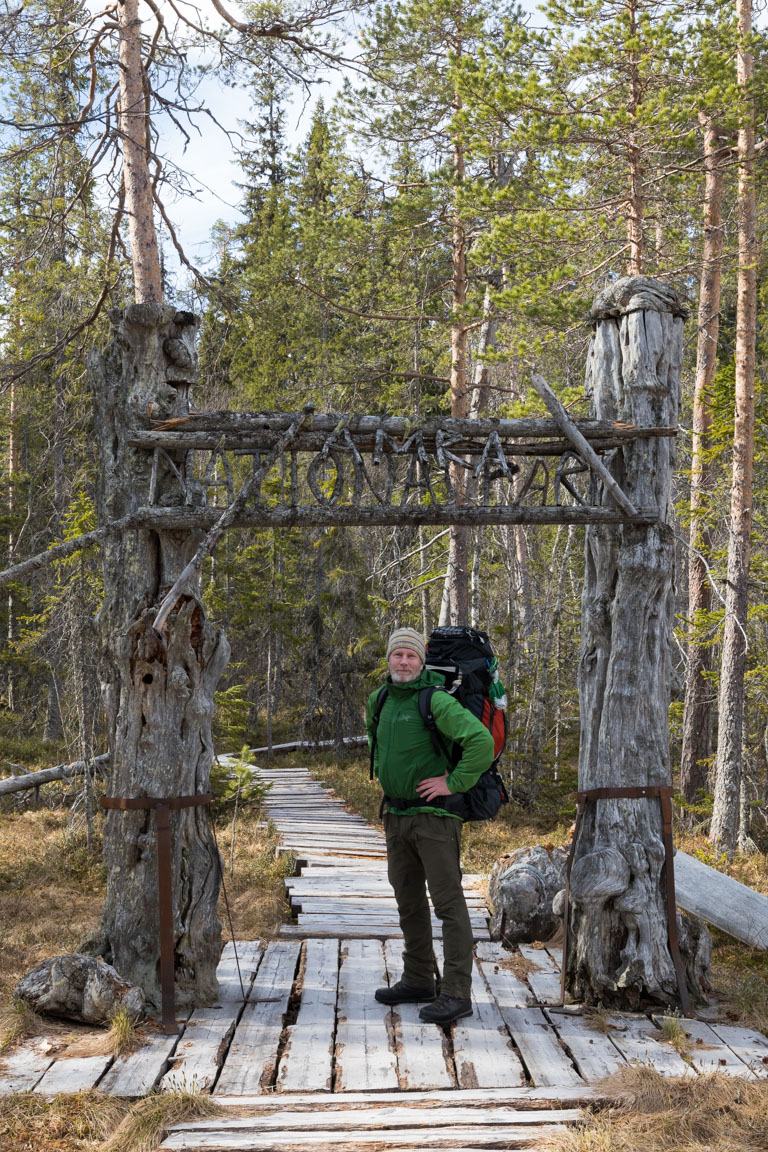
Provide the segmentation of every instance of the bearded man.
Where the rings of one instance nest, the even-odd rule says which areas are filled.
[[[418,632],[408,627],[394,630],[385,649],[389,673],[382,705],[382,688],[372,692],[367,704],[366,721],[374,771],[383,788],[388,877],[395,894],[404,941],[402,978],[390,986],[377,989],[374,996],[380,1003],[424,1002],[419,1019],[442,1025],[472,1015],[471,990],[474,939],[461,878],[460,847],[462,819],[443,806],[447,797],[468,790],[490,766],[494,758],[494,740],[487,728],[448,692],[434,692],[430,706],[438,732],[447,749],[456,749],[451,759],[437,753],[419,710],[419,692],[428,686],[445,684],[442,674],[425,669],[426,642]],[[427,889],[436,915],[442,926],[444,965],[439,997],[436,992],[431,919]]]

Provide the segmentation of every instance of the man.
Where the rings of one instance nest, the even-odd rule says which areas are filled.
[[[390,635],[386,652],[389,671],[386,700],[375,722],[379,690],[369,696],[366,715],[369,743],[374,749],[374,768],[385,795],[384,825],[386,838],[389,881],[394,889],[404,941],[402,978],[393,985],[376,990],[375,997],[381,1003],[426,1002],[419,1014],[422,1021],[445,1024],[473,1014],[470,996],[473,955],[473,934],[462,886],[459,860],[462,819],[441,808],[441,798],[469,789],[494,759],[494,740],[484,725],[447,692],[435,692],[430,705],[439,732],[449,750],[455,742],[462,752],[454,767],[436,752],[418,709],[419,692],[426,686],[445,683],[441,674],[424,670],[425,644],[421,634],[410,628],[399,628]],[[440,995],[436,998],[431,919],[426,887],[443,930],[444,968]]]

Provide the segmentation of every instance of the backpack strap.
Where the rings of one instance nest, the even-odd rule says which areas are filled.
[[[419,711],[425,728],[429,732],[434,750],[437,756],[443,756],[451,763],[451,757],[442,736],[437,727],[431,704],[435,692],[448,692],[447,687],[436,685],[431,685],[420,690],[418,700]]]
[[[388,687],[385,683],[379,690],[376,701],[374,712],[371,720],[372,728],[372,734],[370,752],[369,777],[371,781],[374,779],[374,757],[376,744],[377,730],[380,716],[388,695]]]

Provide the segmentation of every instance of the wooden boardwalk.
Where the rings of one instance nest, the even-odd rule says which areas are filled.
[[[648,1063],[667,1076],[694,1075],[714,1069],[742,1077],[768,1076],[768,1039],[754,1031],[716,1023],[683,1021],[692,1043],[685,1059],[664,1040],[663,1019],[629,1014],[599,1015],[575,1006],[559,1009],[559,951],[525,946],[513,955],[489,940],[481,877],[464,878],[475,931],[474,1015],[446,1029],[420,1023],[414,1004],[388,1009],[373,998],[375,988],[400,977],[402,944],[386,875],[383,834],[349,812],[305,771],[272,769],[258,773],[273,783],[265,810],[280,832],[281,850],[295,854],[298,874],[285,881],[295,922],[283,925],[278,939],[227,944],[219,966],[219,1002],[179,1020],[179,1035],[150,1034],[139,1051],[118,1058],[80,1055],[82,1044],[58,1049],[30,1040],[0,1062],[0,1092],[32,1091],[41,1095],[95,1088],[118,1096],[137,1097],[156,1089],[188,1088],[212,1093],[233,1115],[177,1128],[166,1136],[163,1149],[255,1149],[312,1148],[332,1142],[345,1148],[530,1148],[578,1116],[577,1104],[594,1097],[594,1082],[630,1062]],[[435,921],[437,962],[442,958],[439,922]]]

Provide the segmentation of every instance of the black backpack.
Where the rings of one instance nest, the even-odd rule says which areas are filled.
[[[419,692],[418,705],[424,726],[429,732],[435,752],[453,766],[462,758],[459,745],[448,748],[437,727],[432,711],[431,702],[435,692],[448,691],[487,727],[494,737],[495,758],[492,764],[468,791],[441,798],[439,807],[467,822],[493,819],[509,797],[497,765],[505,744],[507,731],[505,710],[493,703],[505,695],[496,673],[497,661],[486,633],[462,626],[446,626],[432,630],[427,645],[425,668],[440,672],[445,678],[445,686],[427,686]],[[388,694],[388,689],[385,684],[379,691],[372,720],[373,734],[371,745],[370,774],[372,779],[376,733],[380,715]],[[385,797],[384,801],[392,802],[396,808],[416,806],[414,799]]]

